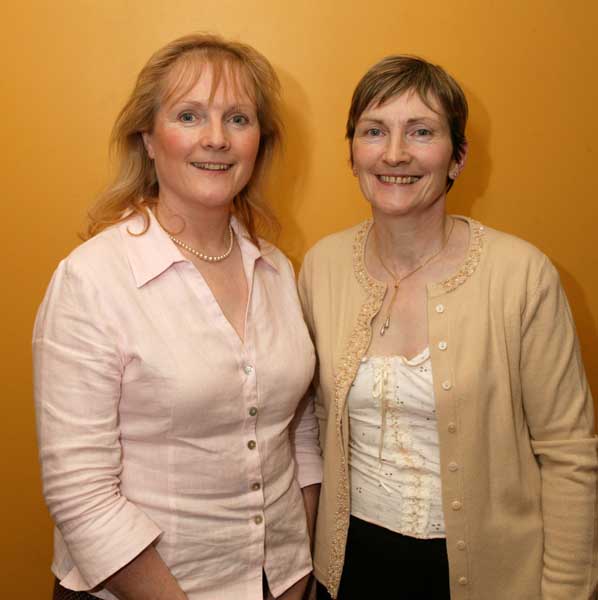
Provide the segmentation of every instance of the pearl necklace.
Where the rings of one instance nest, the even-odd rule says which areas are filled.
[[[417,272],[422,269],[441,254],[446,247],[450,238],[454,228],[455,220],[451,217],[451,227],[440,249],[422,262],[418,266],[401,277],[399,277],[392,271],[387,266],[382,259],[378,243],[378,236],[375,237],[375,253],[381,265],[384,269],[393,279],[394,291],[387,310],[386,316],[379,332],[379,336],[384,336],[386,331],[390,326],[390,317],[393,305],[396,299],[400,284],[406,279]]]
[[[175,244],[202,260],[208,262],[220,262],[227,258],[232,252],[234,241],[234,234],[230,222],[228,225],[230,240],[227,250],[222,255],[207,255],[193,248],[184,242],[171,235],[168,236]]]

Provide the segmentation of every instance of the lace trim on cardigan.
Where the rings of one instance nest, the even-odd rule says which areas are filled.
[[[353,245],[353,268],[359,282],[367,291],[367,299],[360,309],[355,327],[350,336],[346,349],[335,373],[335,410],[337,437],[340,446],[339,483],[337,489],[337,502],[331,546],[331,554],[329,558],[327,587],[332,596],[336,597],[344,562],[346,539],[349,523],[350,508],[349,504],[350,494],[348,479],[348,472],[342,428],[342,418],[349,389],[356,375],[361,359],[369,346],[371,338],[371,320],[380,309],[386,290],[385,285],[368,277],[362,258],[362,254],[371,224],[366,222],[357,232]]]
[[[470,240],[467,255],[457,271],[447,279],[432,285],[441,287],[446,292],[452,291],[464,283],[475,271],[481,259],[483,244],[484,226],[474,219],[459,217],[466,220],[470,230]],[[372,286],[382,286],[386,292],[386,285],[372,278],[365,267],[365,247],[369,233],[373,224],[373,219],[363,222],[356,235],[353,246],[353,263],[355,276],[362,287],[369,294]]]
[[[445,280],[438,284],[447,292],[453,291],[465,282],[476,270],[481,258],[483,247],[484,226],[472,219],[467,219],[470,229],[470,233],[471,237],[467,256],[457,272]]]

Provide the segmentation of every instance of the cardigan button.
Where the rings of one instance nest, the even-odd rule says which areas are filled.
[[[460,577],[458,581],[459,584],[463,586],[466,586],[468,583],[468,579],[465,577]]]
[[[440,314],[444,312],[445,308],[443,304],[437,304],[435,308],[436,312]]]
[[[438,346],[439,350],[443,351],[447,349],[448,345],[446,341],[443,340],[438,343]]]
[[[255,517],[254,516],[254,521],[256,525],[260,525],[263,521],[263,518],[259,515]]]
[[[450,462],[448,465],[448,467],[449,471],[454,472],[458,470],[458,464],[455,462]]]
[[[247,447],[251,450],[255,449],[257,444],[256,443],[254,440],[250,440],[247,444]]]
[[[442,382],[441,386],[443,390],[447,391],[451,389],[452,385],[450,381],[449,380],[445,380],[447,381]]]
[[[462,551],[466,549],[466,542],[462,540],[458,540],[460,541],[457,541],[456,546],[458,550]]]
[[[452,510],[457,511],[461,510],[462,506],[462,504],[460,501],[456,500],[452,502],[451,505]]]
[[[454,433],[457,431],[457,427],[455,423],[454,422],[450,422],[447,428],[449,433]]]
[[[253,406],[248,411],[250,416],[256,416],[258,412],[258,411],[257,407]]]

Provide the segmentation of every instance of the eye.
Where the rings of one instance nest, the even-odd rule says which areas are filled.
[[[366,131],[366,135],[372,137],[378,137],[382,135],[382,130],[379,128],[370,128]]]
[[[248,117],[242,114],[235,114],[230,119],[233,124],[238,125],[246,125],[250,122],[249,121]]]
[[[183,112],[178,117],[181,122],[186,123],[193,123],[196,119],[195,115],[193,113],[189,112]]]
[[[414,134],[418,137],[426,137],[432,135],[432,133],[429,129],[423,128],[419,128],[415,130]]]

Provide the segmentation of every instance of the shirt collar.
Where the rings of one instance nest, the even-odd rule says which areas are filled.
[[[160,225],[152,212],[148,210],[149,216],[149,226],[146,232],[142,234],[145,219],[140,215],[136,215],[119,224],[119,228],[124,241],[129,262],[137,287],[141,287],[153,279],[159,276],[174,264],[180,262],[189,262],[177,247],[170,239],[167,233]],[[266,242],[262,242],[262,249],[257,248],[250,238],[245,228],[236,218],[231,216],[231,225],[236,236],[244,259],[253,262],[262,260],[278,273],[278,267],[271,255],[274,247]]]

